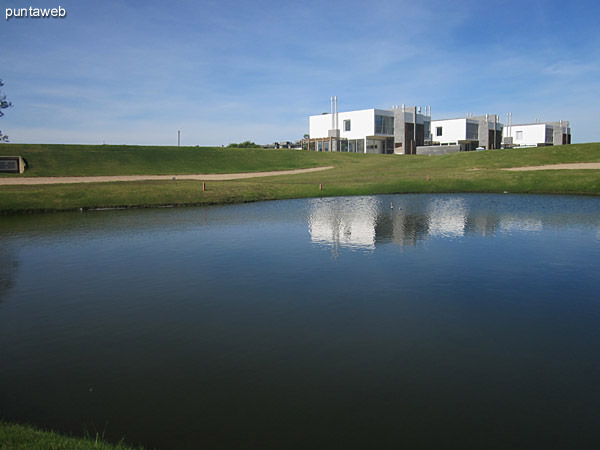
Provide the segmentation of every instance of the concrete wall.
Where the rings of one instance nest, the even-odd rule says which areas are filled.
[[[393,109],[394,117],[394,139],[395,143],[394,154],[409,154],[411,142],[414,140],[415,131],[413,125],[415,121],[415,107],[406,107],[404,111],[400,108]],[[431,122],[430,117],[417,112],[416,114],[417,132],[417,140],[416,145],[422,145],[424,140],[429,138],[429,134],[431,126]],[[411,124],[412,132],[410,139],[407,140],[406,131],[406,124]],[[395,146],[398,144],[402,144],[399,146]]]
[[[478,117],[478,136],[479,146],[480,146],[486,149],[491,149],[490,145],[491,143],[489,137],[489,132],[490,128],[494,129],[492,123],[492,128],[489,123],[484,116],[482,117]]]
[[[479,146],[486,148],[484,149],[500,148],[503,134],[503,124],[499,122],[499,117],[493,115],[471,117],[472,120],[476,120],[479,125],[478,129],[479,141]],[[494,143],[493,137],[494,127],[496,132],[496,142]],[[490,140],[490,134],[492,135]]]
[[[553,127],[553,145],[563,145],[563,135],[566,135],[566,144],[570,144],[570,139],[571,131],[569,125],[569,121],[559,121],[555,122],[551,122],[547,124]]]
[[[460,145],[437,145],[435,146],[418,146],[416,149],[417,155],[440,155],[462,151]]]

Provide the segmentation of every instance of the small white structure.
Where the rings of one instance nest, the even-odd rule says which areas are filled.
[[[507,136],[512,139],[512,146],[517,147],[547,146],[552,145],[566,145],[571,143],[571,131],[568,121],[560,121],[558,122],[539,122],[527,124],[511,125],[507,131]]]
[[[503,126],[498,120],[498,116],[485,114],[485,116],[469,116],[462,118],[439,120],[433,120],[431,123],[431,139],[433,144],[445,146],[460,146],[464,150],[474,150],[478,147],[482,147],[488,149],[500,148],[502,140]]]

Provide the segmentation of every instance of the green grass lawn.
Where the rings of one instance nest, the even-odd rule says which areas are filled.
[[[27,170],[24,176],[88,176],[111,175],[157,175],[211,173],[249,172],[279,170],[316,167],[320,162],[307,152],[295,151],[284,151],[257,149],[239,149],[204,147],[121,146],[89,145],[2,144],[0,148],[0,155],[11,156],[22,156],[27,162]]]
[[[560,170],[511,172],[498,169],[522,166],[582,162],[600,162],[600,143],[552,147],[468,152],[436,156],[374,155],[338,153],[322,153],[294,150],[285,150],[112,146],[83,146],[6,144],[0,145],[0,155],[22,155],[28,162],[28,170],[22,175],[5,174],[4,177],[47,176],[168,174],[245,172],[333,166],[330,171],[240,180],[207,182],[207,192],[202,191],[202,181],[188,181],[178,180],[0,187],[0,213],[12,213],[69,210],[105,207],[148,207],[164,205],[201,205],[308,197],[394,193],[491,192],[577,194],[600,195],[600,170]]]
[[[95,438],[80,438],[65,436],[52,432],[42,431],[29,426],[23,425],[12,424],[0,421],[0,450],[109,450],[134,450],[134,447],[128,446],[122,443],[113,445],[105,442],[97,437]],[[142,450],[140,446],[137,450]]]

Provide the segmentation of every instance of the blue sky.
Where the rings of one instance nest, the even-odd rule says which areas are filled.
[[[406,1],[402,0],[354,1],[237,1],[39,0],[35,2],[0,0],[0,77],[5,83],[3,91],[14,104],[0,120],[0,129],[15,142],[137,144],[175,145],[181,129],[181,145],[218,145],[251,140],[260,143],[298,139],[308,132],[308,115],[329,111],[331,95],[338,95],[340,111],[371,108],[389,108],[397,104],[432,106],[433,118],[449,118],[475,114],[499,114],[501,122],[512,111],[514,124],[545,120],[571,120],[574,142],[600,141],[599,113],[600,109],[600,3],[596,1]],[[68,11],[65,19],[5,19],[5,8],[60,7]]]

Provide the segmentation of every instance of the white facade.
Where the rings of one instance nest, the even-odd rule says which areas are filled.
[[[467,139],[467,118],[457,118],[459,119],[436,120],[432,120],[431,127],[432,141],[447,145],[456,145],[459,141],[463,141]]]
[[[337,112],[337,97],[332,97],[332,113],[309,116],[309,136],[302,141],[302,148],[306,150],[390,154],[442,154],[457,151],[469,151],[479,149],[498,149],[503,147],[521,146],[558,145],[571,144],[571,132],[568,121],[503,126],[498,120],[498,116],[488,114],[477,116],[470,114],[465,117],[440,120],[431,120],[431,109],[426,108],[423,115],[420,107],[395,107],[391,109],[370,109],[342,112]]]
[[[322,151],[334,151],[368,153],[393,153],[394,119],[394,111],[377,109],[361,110],[309,116],[309,145],[311,150]]]
[[[501,148],[503,128],[503,124],[499,122],[497,115],[487,115],[475,116],[470,115],[464,118],[437,120],[431,121],[431,139],[433,143],[443,145],[459,145],[466,150],[475,150],[475,147],[481,147],[487,149]]]
[[[512,125],[510,128],[510,132],[509,137],[513,137],[513,145],[518,146],[528,146],[549,145],[553,143],[553,128],[545,123],[535,123],[533,124]]]
[[[393,111],[376,109],[367,109],[365,110],[351,111],[338,113],[338,124],[340,132],[340,138],[351,139],[363,139],[368,136],[376,136],[375,123],[375,116],[379,115],[383,116],[394,117]],[[335,124],[332,128],[332,114],[324,114],[309,117],[309,134],[311,139],[318,138],[327,138],[329,131],[335,128]],[[389,136],[393,136],[393,128],[389,134],[378,133],[377,135]]]

